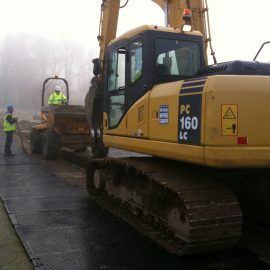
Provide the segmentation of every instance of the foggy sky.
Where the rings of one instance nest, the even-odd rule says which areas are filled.
[[[91,59],[98,56],[99,49],[97,40],[101,0],[19,0],[0,0],[1,7],[0,12],[0,49],[8,50],[10,55],[5,57],[1,64],[2,72],[9,72],[4,69],[11,58],[15,61],[8,76],[15,79],[10,83],[3,85],[3,75],[0,84],[0,93],[2,97],[8,95],[7,99],[0,102],[1,107],[5,103],[14,101],[13,91],[17,91],[16,95],[30,95],[35,102],[35,106],[39,106],[37,94],[45,76],[53,76],[55,72],[60,72],[62,76],[68,76],[71,81],[74,102],[83,104],[84,96],[88,89],[92,71]],[[218,62],[240,59],[241,60],[252,60],[263,41],[270,40],[268,26],[268,13],[270,5],[270,0],[256,0],[256,7],[254,0],[208,0],[209,7],[211,32],[214,48]],[[163,11],[151,1],[139,0],[129,0],[127,7],[120,10],[118,35],[141,24],[152,24],[163,25],[164,21]],[[29,62],[25,57],[30,49],[26,46],[33,46],[31,56],[33,61],[37,61],[42,53],[42,43],[45,47],[42,63],[37,62],[37,74],[32,70],[27,69]],[[68,68],[63,68],[63,61],[66,56],[64,52],[75,58],[68,63]],[[22,93],[23,86],[32,89],[33,93]],[[20,43],[12,46],[12,40]],[[26,78],[32,80],[26,84]],[[21,41],[20,36],[25,36]],[[42,68],[46,71],[43,75]],[[75,69],[71,72],[70,67]],[[18,81],[21,77],[22,82]]]
[[[98,31],[100,8],[101,0],[45,0],[0,0],[1,7],[0,12],[0,37],[8,33],[12,33],[20,31],[39,34],[54,40],[63,39],[72,40],[80,43],[87,49],[91,48],[98,54],[98,44],[96,38]],[[268,22],[270,4],[269,0],[224,0],[208,0],[213,43],[217,56],[220,61],[235,59],[250,59],[261,43],[269,39]],[[118,33],[122,33],[133,27],[143,24],[154,24],[161,25],[163,22],[163,14],[159,7],[150,0],[130,0],[126,8],[120,10],[119,25]]]

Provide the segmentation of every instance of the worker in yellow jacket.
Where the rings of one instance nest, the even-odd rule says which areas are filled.
[[[55,89],[54,93],[51,94],[48,100],[48,105],[55,105],[64,104],[68,104],[68,101],[66,97],[61,91],[61,88],[58,84],[56,87],[55,85]]]
[[[17,118],[13,118],[13,116],[12,115],[14,110],[12,105],[10,105],[7,107],[7,111],[4,117],[4,131],[6,135],[5,148],[5,156],[14,156],[14,155],[11,151],[11,147],[13,140],[13,135],[16,130],[16,128]]]

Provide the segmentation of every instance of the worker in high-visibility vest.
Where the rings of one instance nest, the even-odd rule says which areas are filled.
[[[16,130],[16,128],[17,118],[13,118],[13,116],[12,115],[14,110],[12,105],[10,105],[7,107],[7,111],[4,117],[4,131],[6,135],[5,148],[5,156],[14,156],[14,155],[11,151],[11,147],[13,140],[13,135]]]
[[[61,91],[61,88],[58,84],[56,87],[55,85],[55,89],[54,93],[51,94],[48,100],[48,105],[55,105],[64,104],[68,104],[68,101],[66,97]]]

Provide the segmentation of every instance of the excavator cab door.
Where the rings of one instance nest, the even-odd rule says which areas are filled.
[[[106,56],[107,64],[105,71],[106,94],[105,95],[105,106],[108,117],[108,129],[116,129],[129,109],[148,89],[148,85],[146,82],[145,67],[144,62],[143,37],[137,36],[129,40],[121,41],[114,44],[108,48]],[[120,133],[125,133],[128,131],[121,128]]]
[[[118,125],[125,113],[126,109],[126,57],[127,53],[126,44],[120,44],[110,49],[107,55],[108,59],[107,64],[108,62],[107,68],[105,73],[106,83],[106,105],[108,117],[108,125],[109,129],[114,128]]]
[[[148,137],[148,113],[149,95],[144,95],[155,85],[176,81],[193,78],[200,67],[205,66],[203,58],[202,39],[200,36],[166,32],[149,30],[130,37],[124,38],[108,46],[106,54],[106,64],[104,77],[105,79],[105,111],[108,117],[107,126],[105,120],[105,125],[106,133],[131,136],[137,136],[138,131],[143,138]]]

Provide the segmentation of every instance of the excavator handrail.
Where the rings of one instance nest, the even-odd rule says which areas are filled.
[[[268,42],[264,42],[261,46],[254,58],[253,61],[256,61],[256,59],[259,54],[264,46],[265,45],[270,43],[270,41],[266,41]]]

